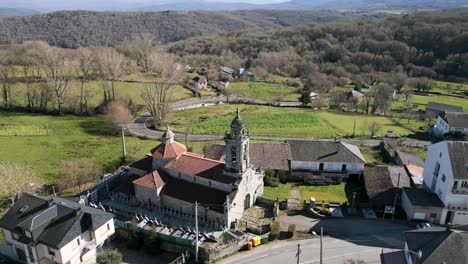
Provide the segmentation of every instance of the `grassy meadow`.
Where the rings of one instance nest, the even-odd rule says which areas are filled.
[[[41,178],[47,183],[55,183],[59,167],[62,161],[84,158],[90,159],[96,163],[102,165],[107,171],[111,171],[119,165],[119,158],[121,154],[121,140],[119,136],[110,134],[103,117],[50,116],[29,114],[5,113],[0,112],[0,157],[0,161],[16,162],[26,164],[36,171]],[[149,152],[158,142],[154,140],[145,140],[133,137],[126,137],[128,160],[135,160]]]
[[[321,186],[309,186],[303,185],[293,186],[293,183],[289,183],[285,184],[281,184],[277,187],[273,187],[265,186],[264,191],[263,197],[270,199],[274,199],[279,198],[279,200],[284,200],[289,198],[289,194],[292,188],[297,188],[301,195],[301,200],[308,200],[312,197],[316,198],[317,202],[337,202],[342,203],[347,201],[345,190],[345,184],[343,183],[337,185]]]
[[[377,134],[384,135],[388,129],[392,129],[394,134],[407,135],[415,132],[395,123],[391,118],[350,113],[317,111],[311,109],[301,108],[280,108],[264,106],[240,105],[219,105],[208,107],[181,111],[174,114],[172,121],[171,128],[177,131],[181,132],[185,131],[187,124],[192,123],[189,133],[198,134],[222,134],[229,129],[230,123],[235,114],[236,108],[240,108],[242,118],[253,136],[294,137],[321,138],[328,138],[349,136],[353,134],[354,128],[354,124],[356,121],[356,136],[370,136],[370,131],[369,126],[375,121],[380,128]],[[416,126],[420,125],[414,121],[410,121],[407,127]]]
[[[245,97],[255,99],[270,101],[292,101],[297,102],[300,96],[297,92],[297,88],[289,86],[283,86],[283,87],[279,84],[274,84],[262,82],[234,82],[229,84],[228,90],[236,96]]]

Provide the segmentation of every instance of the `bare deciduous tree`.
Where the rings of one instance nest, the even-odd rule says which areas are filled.
[[[385,115],[386,115],[391,105],[392,100],[393,88],[390,86],[386,84],[378,84],[380,85],[375,86],[373,90],[373,93],[372,112],[381,111],[379,112]]]
[[[59,175],[60,179],[59,186],[62,191],[67,189],[71,189],[78,192],[81,192],[83,187],[87,184],[92,182],[98,179],[102,174],[102,168],[94,163],[90,160],[86,159],[81,159],[79,160],[63,161],[60,167],[59,171]]]
[[[40,81],[42,75],[41,58],[42,50],[47,44],[43,42],[27,42],[15,50],[15,56],[17,60],[18,65],[22,67],[22,74],[25,81],[25,92],[27,104],[28,109],[32,112],[36,111],[38,106],[39,108],[40,102],[44,102],[47,100],[44,98],[40,98],[41,94],[48,94],[39,92],[41,89],[36,82]]]
[[[325,98],[320,95],[318,95],[313,101],[313,103],[312,101],[314,107],[315,107],[319,110],[320,110],[325,107],[327,102],[326,98]]]
[[[125,69],[125,57],[119,52],[112,48],[101,48],[97,51],[98,53],[98,60],[100,73],[103,78],[111,83],[111,101],[115,100],[115,84],[124,73]]]
[[[44,67],[44,71],[48,82],[51,88],[54,90],[57,102],[58,109],[58,113],[61,114],[63,113],[63,107],[65,100],[67,90],[70,82],[73,78],[74,71],[76,68],[76,62],[68,58],[64,50],[53,47],[47,46],[44,47],[41,60]]]
[[[88,113],[88,99],[90,94],[90,90],[85,86],[86,82],[90,80],[91,76],[96,65],[96,57],[94,53],[90,49],[86,48],[80,48],[77,55],[78,65],[78,69],[77,74],[80,78],[80,84],[81,82],[80,91],[80,114]]]
[[[130,40],[124,42],[118,49],[123,52],[126,56],[134,60],[143,72],[151,72],[151,66],[150,57],[154,47],[156,43],[155,44],[154,36],[148,33],[138,34],[133,36]]]
[[[0,162],[0,198],[6,198],[16,200],[21,193],[26,192],[34,192],[38,190],[42,187],[42,183],[36,175],[34,171],[28,167],[20,164],[4,162]]]
[[[9,51],[2,51],[0,54],[0,81],[2,84],[2,96],[5,109],[10,109],[12,106],[12,98],[11,94],[12,90],[12,80],[15,76],[15,72],[14,68],[13,59]]]
[[[172,99],[172,95],[175,87],[181,82],[181,72],[177,68],[174,56],[160,51],[153,51],[150,57],[151,71],[155,78],[155,79],[152,85],[147,85],[143,90],[141,95],[145,103],[147,109],[151,114],[156,124],[159,123],[165,119],[170,111],[170,103]]]
[[[377,132],[382,128],[382,125],[379,123],[375,121],[372,121],[370,125],[369,124],[369,129],[371,133],[371,136],[376,136]]]

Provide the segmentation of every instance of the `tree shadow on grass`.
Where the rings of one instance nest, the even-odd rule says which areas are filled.
[[[98,119],[91,118],[83,120],[79,124],[79,126],[83,129],[85,133],[92,135],[99,136],[114,136],[119,134],[117,130],[118,129],[112,128],[109,124],[108,125],[104,119]]]

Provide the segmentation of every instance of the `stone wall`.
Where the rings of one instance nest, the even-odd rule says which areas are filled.
[[[195,211],[194,204],[184,201],[173,198],[168,196],[162,195],[161,198],[161,205],[168,207],[183,213],[195,215]],[[199,206],[198,209],[198,214],[200,219],[206,219],[209,221],[220,223],[221,225],[225,225],[225,218],[224,214],[211,210],[207,207]]]
[[[206,243],[201,247],[199,249],[199,258],[208,261],[214,261],[218,260],[235,253],[244,247],[248,242],[248,236],[244,236],[236,240],[232,240],[225,244],[219,245],[210,245]]]

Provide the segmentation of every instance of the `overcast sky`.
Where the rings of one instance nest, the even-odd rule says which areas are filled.
[[[0,0],[0,8],[12,8],[17,7],[44,10],[56,10],[79,9],[93,10],[95,9],[99,10],[103,9],[107,10],[112,9],[119,8],[127,9],[127,7],[149,6],[154,5],[182,2],[188,0]],[[267,4],[285,2],[289,0],[199,0],[197,1],[210,2],[227,2],[238,3]]]

